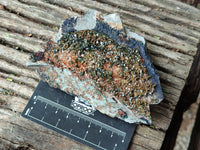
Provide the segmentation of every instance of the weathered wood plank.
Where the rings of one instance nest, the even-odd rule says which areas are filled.
[[[130,150],[135,150],[134,148],[138,149],[138,150],[145,149],[152,149],[157,150],[155,149],[160,149],[162,142],[163,137],[164,139],[165,133],[159,130],[154,130],[156,129],[151,128],[141,125],[136,128],[135,134],[132,141],[133,142],[133,146],[130,147]],[[135,144],[136,146],[136,147],[134,146]],[[139,149],[140,147],[142,149]]]
[[[151,5],[155,2],[158,4],[158,5],[161,4],[159,7],[153,7],[154,8],[150,10],[149,9],[148,13],[153,16],[156,15],[165,17],[166,19],[170,19],[175,20],[175,22],[179,21],[184,23],[190,25],[197,27],[200,25],[200,23],[197,21],[196,21],[199,17],[199,15],[198,18],[192,18],[187,16],[183,16],[184,13],[185,15],[185,12],[180,14],[181,13],[176,13],[176,15],[173,15],[169,12],[173,12],[172,13],[177,10],[181,9],[181,5],[180,2],[177,6],[177,7],[172,6],[170,9],[171,9],[171,11],[167,10],[165,10],[165,7],[163,7],[162,3],[164,2],[157,0],[152,2]],[[127,10],[127,7],[129,11],[135,11],[135,9],[129,9],[133,6],[131,5],[142,5],[142,2],[137,1],[140,3],[135,3],[136,1],[131,1],[133,2],[128,1],[124,1],[122,0],[118,1],[105,0],[101,0],[101,2],[105,2],[105,3],[114,5],[119,7],[123,7],[123,9]],[[189,7],[192,12],[190,13],[198,13],[199,11],[198,9],[194,9],[190,7]],[[148,8],[150,7],[151,8],[153,8],[147,5],[144,6]],[[122,4],[122,1],[124,2]],[[142,12],[142,10],[139,11]],[[184,8],[185,10],[185,5]]]
[[[174,148],[175,142],[177,135],[179,129],[182,121],[183,114],[192,104],[196,102],[199,95],[200,89],[200,42],[198,45],[198,49],[197,54],[196,54],[192,65],[185,85],[183,89],[179,100],[176,106],[176,110],[174,112],[173,117],[167,132],[165,137],[164,142],[162,146],[162,149],[167,149],[171,150]]]
[[[15,64],[11,64],[6,61],[0,59],[0,69],[6,72],[13,73],[17,75],[25,76],[28,77],[33,78],[39,80],[39,75],[35,73],[35,71],[30,70],[22,68],[19,67],[14,65]]]
[[[160,142],[155,142],[151,140],[140,136],[136,134],[135,134],[133,138],[134,142],[135,141],[134,145],[135,144],[141,145],[139,144],[143,143],[142,146],[143,147],[145,148],[143,149],[160,149],[158,148],[162,145],[161,144]]]
[[[138,27],[133,27],[133,24],[132,26],[128,26],[130,29],[134,31],[138,34],[142,36],[149,42],[162,47],[166,48],[170,50],[180,51],[180,49],[179,45],[178,45],[171,43],[165,42],[167,41],[160,40],[160,36],[152,36],[148,34],[146,34],[146,33],[139,30],[139,32],[137,28]],[[195,49],[192,45],[192,48],[189,46],[190,48],[188,49],[191,49],[190,51],[192,55],[197,51],[197,50],[196,46]],[[184,49],[186,48],[181,47]],[[188,51],[187,49],[186,51]]]
[[[8,150],[8,149],[11,149],[11,148],[14,149],[14,147],[17,147],[17,146],[14,146],[14,147],[10,145],[17,145],[11,141],[8,141],[7,139],[4,139],[0,137],[0,148],[1,150]],[[19,146],[19,145],[18,145]],[[32,150],[32,149],[31,150]]]
[[[130,18],[128,19],[124,19],[124,23],[129,25],[135,27],[141,31],[146,32],[144,33],[150,35],[155,38],[159,37],[157,38],[159,39],[157,40],[166,42],[172,46],[169,47],[175,47],[173,48],[179,49],[180,52],[194,56],[196,52],[196,47],[192,45],[189,45],[186,40],[181,40],[181,39],[165,33],[166,32],[159,31],[159,29],[154,27],[150,25],[144,24],[146,23],[141,23],[135,22],[135,23],[130,25],[131,20],[134,20],[134,18]]]
[[[173,14],[177,15],[178,13],[181,16],[183,16],[189,19],[198,21],[200,20],[199,11],[197,8],[192,7],[188,5],[177,1],[171,0],[166,1],[158,0],[153,0],[149,1],[143,0],[134,0],[134,2],[136,2],[140,4],[142,4],[146,6],[157,8],[161,8],[167,11],[169,11]]]
[[[62,16],[65,19],[72,16],[80,16],[80,14],[76,12],[71,10],[72,9],[65,9],[61,7],[58,7],[58,6],[47,3],[49,1],[41,0],[30,0],[32,1],[26,0],[21,0],[19,1],[29,5],[34,5],[39,7],[40,8],[45,8],[51,11],[51,10],[55,10],[54,11],[59,13],[60,15],[61,13],[61,16],[59,15],[56,16],[61,18]]]
[[[136,144],[135,142],[133,145],[132,143],[129,147],[129,150],[149,150],[146,148]]]
[[[8,74],[0,72],[0,77],[5,78],[6,80],[6,78],[14,80],[14,82],[25,84],[31,87],[36,88],[36,87],[38,83],[38,81],[34,80],[34,79],[23,76],[16,76],[13,74]]]
[[[0,57],[5,59],[13,63],[19,64],[23,66],[25,66],[26,61],[29,59],[29,55],[25,53],[23,53],[14,49],[10,48],[0,44]]]
[[[167,84],[171,86],[169,87],[173,87],[177,89],[182,90],[183,86],[184,86],[185,82],[184,80],[173,76],[169,74],[165,73],[161,71],[158,71],[160,78],[160,79],[162,83],[166,83]]]
[[[128,1],[120,0],[116,1],[108,0],[99,0],[99,2],[103,2],[105,4],[110,4],[115,7],[118,8],[123,9],[121,10],[126,10],[131,12],[136,11],[142,12],[146,12],[146,13],[150,11],[152,8],[141,4],[136,3],[133,1]]]
[[[15,30],[17,32],[25,34],[32,34],[34,36],[39,37],[37,36],[44,38],[49,39],[53,37],[56,33],[56,30],[48,27],[47,26],[43,26],[39,24],[33,22],[27,19],[22,18],[15,14],[7,12],[8,11],[2,10],[0,8],[0,23],[1,21],[0,27],[6,28],[10,30]]]
[[[143,12],[140,8],[138,12],[137,9],[132,9],[131,10],[132,6],[137,6],[138,4],[133,1],[133,2],[120,0],[120,1],[105,0],[101,0],[102,3],[102,1],[106,4],[110,4],[110,5],[118,7],[123,8],[123,10],[127,10],[129,11],[125,13],[139,18],[140,18],[143,20],[149,22],[146,24],[154,24],[154,27],[157,26],[156,28],[158,28],[164,32],[166,32],[170,33],[179,37],[183,37],[187,39],[189,38],[190,39],[196,41],[196,43],[198,42],[199,34],[200,33],[196,31],[192,31],[186,28],[179,25],[174,25],[176,24],[171,21],[168,20],[174,18],[172,19],[176,20],[179,18],[183,19],[182,18],[182,17],[174,15],[169,14],[168,11],[166,12],[157,8],[153,9],[149,9],[146,13],[141,13]],[[191,19],[189,20],[185,18],[184,17],[183,21],[187,20],[186,21],[191,23]],[[195,22],[197,26],[200,25],[200,23],[196,21]],[[190,36],[194,36],[197,38],[192,37]],[[123,3],[121,2],[123,1]],[[149,8],[148,6],[147,8]],[[177,32],[178,31],[180,32]]]
[[[164,93],[176,96],[176,97],[180,97],[180,90],[174,88],[168,85],[161,82],[161,85]]]
[[[7,46],[17,46],[30,52],[38,51],[44,41],[37,39],[38,36],[45,40],[53,38],[57,31],[47,26],[59,26],[61,20],[66,17],[76,15],[80,15],[81,12],[85,12],[89,8],[96,8],[104,13],[109,12],[116,12],[121,14],[126,27],[130,28],[146,38],[149,44],[147,44],[151,58],[158,70],[164,92],[165,99],[161,104],[157,105],[151,106],[151,110],[153,122],[153,128],[147,126],[139,125],[136,130],[130,149],[160,149],[163,140],[174,110],[187,77],[195,54],[197,50],[195,46],[200,35],[200,30],[198,28],[200,17],[196,14],[190,18],[187,12],[196,13],[200,10],[192,9],[184,12],[191,7],[179,4],[170,0],[166,2],[159,0],[152,0],[151,2],[143,0],[125,1],[114,1],[108,0],[109,4],[104,4],[102,0],[101,3],[88,0],[79,1],[47,0],[35,0],[31,1],[25,0],[19,0],[9,1],[0,0],[0,4],[4,5],[6,9],[0,11],[0,18],[2,30],[0,30],[0,39],[9,45],[0,48],[3,48],[1,56],[4,60],[0,60],[0,70],[8,73],[0,73],[1,79],[0,86],[11,90],[17,93],[20,97],[0,96],[0,100],[7,101],[7,104],[1,108],[0,124],[4,126],[0,133],[0,140],[4,141],[4,144],[11,145],[15,148],[19,147],[23,143],[32,145],[36,149],[50,149],[77,148],[84,149],[86,147],[76,143],[74,147],[66,147],[70,144],[73,146],[74,142],[56,133],[43,128],[35,124],[31,129],[32,123],[18,116],[33,91],[32,87],[35,87],[39,77],[31,70],[20,67],[28,60],[28,55]],[[13,117],[13,113],[11,110],[17,111],[17,122]],[[7,61],[18,62],[19,67]],[[21,34],[31,34],[32,37],[27,37]],[[14,82],[7,81],[6,78],[11,78]],[[0,148],[5,148],[1,142],[0,143]],[[25,83],[25,85],[18,84],[19,81]],[[13,73],[19,76],[11,76],[10,73]],[[20,92],[20,90],[25,91],[27,94]],[[4,134],[3,128],[8,133]],[[13,30],[18,33],[9,32]],[[19,60],[20,57],[25,57],[21,60]],[[13,132],[9,133],[12,127]],[[12,13],[7,11],[12,9]],[[58,18],[51,17],[56,15]],[[15,136],[20,137],[18,140]],[[190,26],[187,28],[182,26]],[[10,55],[14,53],[15,56]],[[5,28],[10,31],[4,30]],[[18,59],[16,56],[20,56]],[[30,91],[27,93],[26,90]],[[33,15],[30,13],[32,11]]]
[[[42,49],[41,48],[43,45],[44,47],[45,42],[39,39],[32,37],[25,36],[21,34],[16,33],[7,31],[4,31],[0,29],[0,40],[1,40],[6,43],[7,43],[17,49],[18,48],[31,52],[37,52]]]
[[[67,2],[60,0],[49,0],[48,2],[61,6],[77,8],[85,12],[89,8],[95,8],[100,10],[104,13],[107,9],[110,14],[110,11],[118,13],[122,15],[121,17],[123,17],[122,13],[127,14],[131,16],[136,16],[135,20],[142,19],[140,20],[148,21],[148,24],[154,24],[154,28],[156,24],[156,26],[160,26],[160,30],[161,29],[165,32],[171,33],[176,35],[176,32],[178,37],[179,36],[183,35],[182,36],[188,39],[188,38],[192,40],[192,39],[196,41],[196,44],[198,41],[199,36],[200,38],[199,32],[188,29],[182,26],[176,25],[173,24],[173,22],[168,23],[167,20],[161,20],[154,18],[156,17],[150,17],[154,14],[159,15],[161,14],[160,10],[156,10],[146,6],[145,7],[142,3],[141,5],[137,3],[128,1],[121,0],[119,1],[110,1],[112,0],[106,1],[102,1],[106,3],[104,4],[99,3],[99,1],[95,2],[90,0],[79,1],[73,2],[75,1],[67,1]],[[115,7],[107,5],[109,3],[117,5]],[[198,27],[199,22],[196,22],[196,23]],[[192,22],[191,18],[189,21]],[[142,12],[147,12],[145,13],[140,13]],[[167,15],[164,16],[168,16],[168,13]],[[119,8],[124,8],[122,9]]]
[[[16,0],[6,0],[8,1],[1,0],[0,3],[2,5],[6,7],[6,9],[11,10],[22,15],[35,20],[46,24],[59,26],[62,21],[66,19],[64,18],[74,15],[78,15],[78,14],[62,8],[59,8],[55,6],[46,4],[41,2],[39,4],[37,1],[38,6],[40,6],[43,4],[44,7],[40,9],[37,8],[39,7],[33,6],[31,5],[27,5]],[[27,0],[26,2],[28,2]],[[30,4],[30,2],[28,3]],[[52,11],[53,10],[55,11]]]
[[[169,119],[171,119],[173,114],[173,112],[169,109],[164,108],[166,107],[162,107],[162,103],[163,103],[162,101],[160,105],[151,105],[151,111],[154,112],[155,112],[164,116]]]
[[[175,62],[170,62],[170,60],[165,58],[158,57],[150,54],[151,62],[152,60],[153,64],[162,69],[162,71],[164,71],[168,73],[178,77],[182,79],[186,79],[189,72],[190,67],[181,65]]]
[[[191,56],[186,55],[178,52],[169,50],[165,48],[163,48],[159,46],[149,43],[148,42],[147,47],[149,51],[148,52],[152,54],[165,57],[170,59],[174,61],[183,65],[188,65],[188,66],[192,64],[193,60],[193,57]]]
[[[13,96],[0,94],[0,100],[6,102],[2,105],[0,106],[4,108],[4,109],[8,109],[13,111],[21,113],[23,110],[28,101],[29,100],[19,97]]]
[[[163,130],[165,133],[167,129],[168,129],[170,121],[171,121],[171,119],[166,117],[167,116],[164,116],[156,112],[152,111],[151,110],[152,122],[152,123],[155,127],[157,129]]]
[[[197,34],[200,30],[198,28],[200,25],[199,20],[198,22],[198,18],[194,18],[193,20],[187,16],[183,17],[180,15],[175,14],[177,15],[175,15],[168,11],[164,11],[160,10],[158,11],[154,9],[152,12],[152,14],[155,13],[158,17],[159,15],[160,19],[165,20],[163,19],[170,20],[171,23],[175,23],[179,25],[180,26],[182,25],[185,29],[185,31],[189,31],[189,29],[194,29],[190,35],[192,35],[196,37],[199,37],[199,35]],[[199,11],[198,8],[197,11]],[[190,33],[188,32],[187,32],[188,34]],[[182,30],[177,30],[180,31]]]
[[[165,105],[163,106],[167,109],[171,109],[169,110],[174,111],[174,109],[178,101],[178,98],[180,98],[176,96],[171,94],[171,95],[168,93],[164,93],[165,99],[164,99],[162,104],[159,105]]]
[[[141,135],[147,138],[151,138],[155,140],[156,141],[162,141],[163,136],[164,138],[165,133],[159,130],[153,129],[152,127],[150,128],[144,125],[139,125],[141,126],[137,126],[136,133],[141,134],[143,134]]]
[[[0,87],[2,88],[6,88],[5,89],[14,91],[16,94],[21,95],[21,96],[26,98],[30,98],[33,93],[34,89],[29,87],[25,85],[18,84],[13,82],[8,81],[5,79],[1,77],[0,78],[1,83]]]

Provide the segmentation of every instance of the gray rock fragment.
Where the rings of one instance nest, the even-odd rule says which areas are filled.
[[[91,9],[89,10],[88,10],[84,16],[80,18],[78,18],[77,22],[74,28],[78,31],[80,30],[84,30],[88,29],[91,30],[95,28],[96,24],[96,17],[97,11],[92,9]]]

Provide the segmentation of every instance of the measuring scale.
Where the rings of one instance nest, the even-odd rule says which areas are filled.
[[[22,114],[22,116],[30,120],[48,128],[61,134],[93,148],[99,150],[126,150],[130,142],[136,126],[136,124],[130,124],[116,118],[112,118],[97,111],[88,104],[83,104],[81,100],[77,96],[73,96],[66,93],[58,89],[50,87],[46,82],[40,81],[32,96],[29,101]]]

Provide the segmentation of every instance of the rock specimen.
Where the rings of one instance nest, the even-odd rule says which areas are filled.
[[[33,54],[30,58],[33,63],[28,63],[29,66],[37,66],[37,70],[42,80],[48,82],[50,86],[58,88],[70,94],[78,95],[82,103],[89,104],[92,108],[97,110],[112,117],[116,117],[130,123],[139,123],[151,124],[150,110],[149,105],[159,103],[163,98],[163,96],[158,75],[150,61],[145,50],[145,39],[127,30],[123,30],[121,20],[117,14],[113,14],[105,16],[99,16],[95,10],[89,10],[83,17],[79,18],[75,17],[65,20],[61,26],[58,35],[54,41],[49,41],[44,48],[44,52],[40,52]]]

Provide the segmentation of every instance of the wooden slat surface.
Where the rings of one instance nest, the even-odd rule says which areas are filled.
[[[20,115],[39,80],[38,75],[32,70],[26,68],[25,64],[30,53],[41,50],[47,40],[54,37],[58,31],[59,26],[65,18],[72,16],[80,16],[86,12],[89,8],[96,9],[104,13],[119,13],[121,17],[125,27],[129,27],[133,31],[145,37],[149,54],[153,63],[158,70],[165,98],[160,104],[151,106],[151,110],[153,126],[138,125],[129,149],[132,150],[139,150],[143,149],[150,150],[160,149],[167,129],[169,125],[176,105],[178,101],[183,88],[195,55],[197,50],[196,46],[200,37],[200,11],[192,7],[173,0],[164,1],[160,0],[153,0],[149,1],[143,0],[134,0],[130,1],[124,0],[102,0],[98,1],[86,0],[69,0],[71,1],[59,0],[0,0],[0,128],[0,149],[17,148],[21,147],[33,149],[61,149],[90,149],[88,147],[73,141],[56,133],[44,128],[21,117]],[[3,94],[5,89],[16,94]]]

